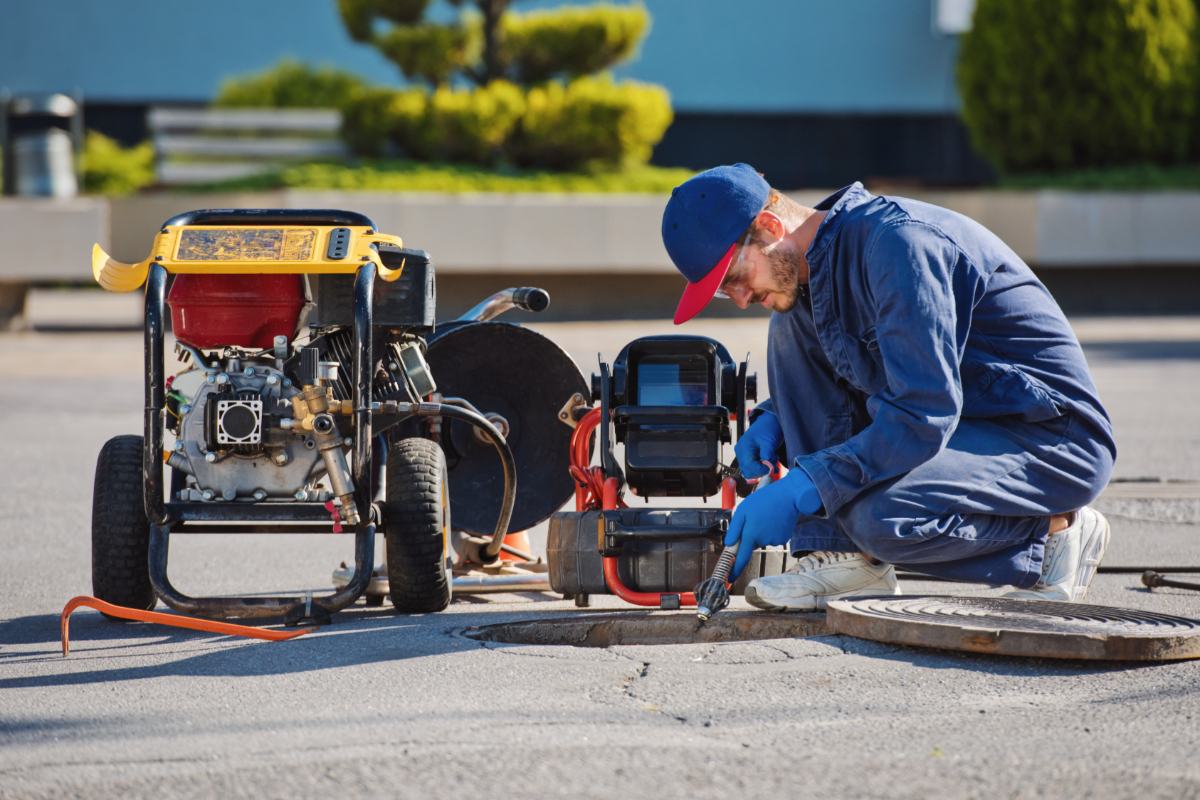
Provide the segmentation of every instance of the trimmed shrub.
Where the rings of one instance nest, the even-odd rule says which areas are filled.
[[[389,142],[412,157],[425,160],[460,161],[483,165],[493,164],[525,108],[524,92],[510,83],[498,81],[485,87],[457,90],[442,87],[429,95],[419,89],[402,91],[377,89],[361,93],[343,111],[343,137],[356,153],[366,156],[376,156],[384,152]]]
[[[130,148],[123,148],[116,141],[90,129],[85,136],[83,189],[86,193],[112,195],[128,194],[142,187],[156,183],[155,155],[151,141],[146,141]]]
[[[414,139],[410,143],[399,142],[411,155],[430,160],[461,161],[483,165],[493,164],[525,108],[525,98],[519,88],[505,81],[496,81],[484,87],[454,91],[442,86],[430,96],[424,121],[416,130]]]
[[[453,73],[462,69],[477,58],[477,38],[464,26],[450,25],[417,24],[413,25],[395,26],[385,34],[376,37],[374,41],[382,54],[398,66],[405,76],[412,78],[421,78],[434,87],[445,84]]]
[[[412,147],[417,133],[424,121],[427,103],[426,94],[420,90],[400,91],[382,88],[374,88],[357,92],[342,108],[343,117],[341,135],[348,147],[359,156],[376,157],[386,152],[391,143],[407,149]]]
[[[503,61],[510,65],[516,80],[521,83],[539,83],[561,74],[571,78],[602,71],[632,56],[639,42],[648,33],[651,18],[643,6],[616,6],[606,2],[590,6],[534,11],[525,14],[509,13],[502,18],[503,44]]]
[[[607,76],[578,78],[565,86],[555,81],[530,90],[526,98],[526,107],[508,150],[513,161],[524,167],[590,171],[629,168],[646,162],[673,119],[668,92],[660,87],[634,82],[615,83]]]
[[[1187,157],[1197,94],[1196,9],[1190,0],[977,0],[972,30],[962,37],[959,77],[964,119],[978,148],[1003,172],[1052,171],[1142,162],[1168,164]]]
[[[214,102],[218,106],[257,107],[292,107],[339,108],[352,96],[365,88],[364,82],[353,74],[327,67],[315,68],[286,59],[263,73],[231,79],[224,82]]]
[[[338,0],[338,9],[349,34],[357,42],[370,42],[372,38],[374,18],[380,17],[401,25],[416,24],[421,18],[431,0]]]

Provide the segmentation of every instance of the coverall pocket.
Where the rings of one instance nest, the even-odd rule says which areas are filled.
[[[961,417],[984,419],[1009,416],[1031,423],[1044,422],[1062,416],[1065,410],[1049,390],[1017,369],[1007,364],[983,363],[965,359],[959,367],[964,400]]]

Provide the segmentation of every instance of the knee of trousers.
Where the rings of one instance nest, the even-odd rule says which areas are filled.
[[[840,530],[859,550],[876,559],[890,563],[903,563],[916,547],[938,535],[941,518],[930,516],[912,517],[913,509],[892,499],[883,487],[863,493],[842,507],[837,513]]]

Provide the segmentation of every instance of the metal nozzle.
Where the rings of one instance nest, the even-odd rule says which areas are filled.
[[[697,606],[697,614],[700,622],[706,622],[716,613],[728,606],[730,599],[727,581],[729,573],[740,547],[740,541],[725,548],[718,560],[713,576],[697,585],[694,590]]]

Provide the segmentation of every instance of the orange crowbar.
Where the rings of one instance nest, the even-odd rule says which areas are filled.
[[[69,653],[69,640],[68,631],[70,614],[79,606],[88,606],[109,615],[126,619],[150,622],[215,633],[233,635],[272,641],[283,641],[297,637],[316,629],[310,626],[291,631],[278,631],[228,623],[205,620],[179,615],[133,609],[114,605],[90,596],[78,596],[69,601],[63,610],[61,624],[63,654],[65,658]]]

